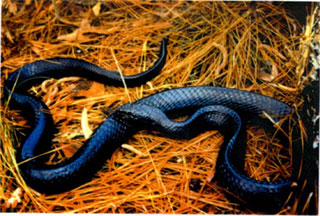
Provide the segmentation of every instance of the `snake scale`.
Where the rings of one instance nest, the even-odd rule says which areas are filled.
[[[116,149],[138,131],[146,129],[159,132],[163,135],[175,139],[189,139],[205,131],[213,129],[219,129],[223,135],[227,138],[219,153],[216,169],[215,179],[229,191],[249,205],[260,208],[273,208],[282,206],[290,191],[293,178],[275,182],[261,182],[248,177],[236,168],[231,158],[242,124],[240,115],[244,113],[248,116],[258,116],[265,112],[271,116],[279,116],[291,113],[293,109],[284,103],[269,97],[245,91],[219,87],[207,86],[200,86],[177,88],[163,91],[141,99],[133,103],[122,105],[101,124],[86,142],[69,160],[57,165],[46,165],[40,158],[30,159],[50,149],[50,142],[54,128],[51,114],[42,110],[48,110],[45,104],[36,97],[26,94],[25,91],[33,85],[49,78],[59,78],[69,76],[77,76],[111,85],[122,86],[123,84],[119,73],[103,69],[86,61],[68,58],[52,58],[54,59],[40,60],[27,64],[13,72],[5,83],[4,91],[6,98],[10,98],[10,107],[21,109],[25,115],[33,124],[32,130],[17,153],[18,162],[28,160],[19,166],[20,172],[29,186],[42,193],[49,194],[59,193],[69,190],[90,180]],[[165,63],[167,52],[166,48],[167,40],[163,39],[158,60],[154,64],[152,68],[137,75],[123,77],[128,87],[138,86],[158,75]],[[188,119],[181,122],[174,121],[168,117],[177,116],[182,115],[189,115]]]

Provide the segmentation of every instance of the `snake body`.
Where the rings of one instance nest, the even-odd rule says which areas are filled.
[[[54,125],[50,114],[42,111],[48,109],[42,101],[23,92],[32,85],[48,78],[57,78],[69,76],[78,76],[113,85],[122,86],[122,81],[120,75],[114,72],[105,70],[97,66],[81,60],[65,58],[56,58],[52,59],[36,61],[18,69],[6,80],[4,89],[6,97],[10,99],[10,106],[15,106],[23,110],[32,122],[33,128],[31,132],[24,142],[18,154],[18,161],[29,160],[19,166],[21,172],[28,185],[40,192],[48,194],[64,192],[90,180],[117,148],[134,134],[141,130],[147,129],[159,132],[165,136],[177,139],[189,139],[206,130],[219,129],[226,136],[227,140],[220,151],[216,171],[216,180],[242,200],[254,206],[268,203],[279,208],[284,202],[290,190],[293,179],[288,179],[276,182],[262,182],[249,178],[237,169],[232,162],[231,157],[242,124],[239,112],[248,116],[259,116],[263,111],[272,116],[279,116],[291,113],[292,109],[284,103],[269,97],[245,91],[209,86],[200,86],[171,89],[143,98],[131,104],[121,106],[103,122],[81,148],[66,162],[56,165],[45,165],[40,158],[30,159],[41,153],[48,151]],[[140,85],[157,75],[165,64],[166,56],[166,40],[162,40],[159,58],[151,69],[134,76],[125,76],[124,79],[128,87]],[[188,119],[182,122],[173,121],[169,117],[176,116],[177,112],[181,115],[189,115]]]

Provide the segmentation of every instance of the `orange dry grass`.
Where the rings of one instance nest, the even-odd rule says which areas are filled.
[[[304,42],[308,40],[308,35],[300,40],[298,24],[280,7],[267,2],[246,3],[234,2],[150,2],[122,1],[95,3],[84,1],[80,4],[70,1],[29,1],[19,2],[7,0],[3,2],[2,39],[2,80],[6,80],[10,73],[23,65],[33,61],[57,56],[83,59],[108,69],[119,70],[127,75],[138,73],[150,67],[156,59],[161,39],[169,35],[167,63],[159,76],[140,87],[127,89],[114,87],[92,82],[82,78],[69,77],[58,80],[48,80],[30,89],[30,93],[42,98],[50,110],[59,130],[53,141],[53,151],[49,163],[55,163],[72,156],[85,140],[81,124],[84,108],[88,110],[87,118],[90,129],[95,129],[112,110],[121,105],[169,88],[210,84],[253,91],[273,97],[298,107],[302,104],[299,95],[309,74],[305,69],[306,62]],[[61,194],[46,196],[38,193],[27,187],[19,173],[15,159],[15,150],[20,144],[16,138],[27,125],[25,120],[2,104],[1,113],[1,137],[2,143],[0,155],[0,211],[31,212],[106,212],[127,213],[131,212],[146,213],[250,213],[249,209],[238,209],[238,204],[230,202],[225,196],[222,189],[210,181],[214,176],[216,158],[223,139],[217,131],[207,132],[189,141],[176,141],[142,132],[134,136],[123,148],[119,148],[92,181],[73,190]],[[245,169],[249,176],[261,180],[272,181],[290,176],[291,156],[290,150],[277,143],[270,145],[266,136],[260,131],[249,130],[253,138],[249,140]],[[276,164],[270,159],[270,152],[279,156]],[[283,208],[281,213],[295,213]]]

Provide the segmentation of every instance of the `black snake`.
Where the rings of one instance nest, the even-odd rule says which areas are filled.
[[[244,114],[248,117],[261,115],[263,111],[272,116],[279,116],[291,113],[292,109],[284,103],[266,96],[239,90],[208,86],[189,87],[179,88],[164,91],[139,100],[131,104],[121,106],[103,122],[91,137],[70,159],[63,163],[56,165],[45,165],[40,157],[21,164],[19,168],[27,184],[39,192],[48,194],[64,192],[90,180],[101,167],[114,151],[118,147],[138,131],[146,129],[160,132],[162,135],[177,139],[189,139],[206,130],[219,129],[227,140],[220,151],[215,176],[219,183],[245,202],[253,206],[264,206],[268,208],[280,207],[288,196],[291,189],[292,179],[275,182],[261,182],[250,178],[240,172],[234,165],[231,158],[242,123],[238,114]],[[24,93],[27,88],[48,78],[57,78],[69,76],[78,76],[112,85],[123,85],[120,75],[116,72],[106,70],[82,60],[67,58],[54,58],[46,60],[35,61],[18,69],[6,80],[4,89],[6,98],[10,98],[10,106],[22,109],[27,118],[32,122],[33,128],[18,153],[18,161],[27,160],[50,149],[50,141],[54,127],[51,115],[43,110],[49,110],[42,101],[33,96]],[[142,84],[156,76],[165,64],[166,56],[166,38],[162,42],[159,58],[151,69],[134,76],[125,76],[124,79],[128,87],[137,86]],[[173,121],[169,117],[177,115],[189,115],[188,119],[182,122]]]

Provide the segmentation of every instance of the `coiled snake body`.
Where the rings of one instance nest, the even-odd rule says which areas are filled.
[[[270,205],[281,207],[290,190],[291,179],[275,182],[260,182],[246,176],[236,169],[232,162],[231,157],[241,126],[241,121],[237,112],[244,113],[248,116],[259,116],[264,110],[267,114],[279,116],[290,113],[293,109],[279,101],[265,96],[238,90],[208,86],[197,86],[193,87],[178,88],[164,91],[139,100],[131,104],[126,104],[120,107],[102,123],[92,136],[77,152],[70,160],[58,165],[45,165],[41,159],[33,159],[20,165],[20,170],[26,182],[34,189],[47,194],[64,192],[90,180],[116,148],[138,131],[145,129],[157,131],[166,136],[177,139],[188,139],[204,131],[218,128],[227,139],[219,154],[217,165],[216,179],[231,192],[249,204],[256,205]],[[48,150],[53,126],[51,115],[42,111],[47,109],[46,105],[38,99],[23,92],[32,85],[48,78],[58,78],[68,76],[79,76],[113,85],[123,85],[118,73],[102,69],[97,66],[84,61],[66,58],[55,58],[47,60],[39,61],[28,64],[17,70],[6,81],[4,90],[6,97],[10,98],[10,106],[21,108],[33,124],[33,129],[22,146],[17,156],[19,161],[27,160]],[[152,68],[135,76],[123,77],[128,87],[140,85],[157,75],[165,64],[166,56],[166,42],[165,38],[162,42],[159,58]],[[184,115],[189,114],[189,118],[182,122],[176,122],[168,118],[177,113]]]

